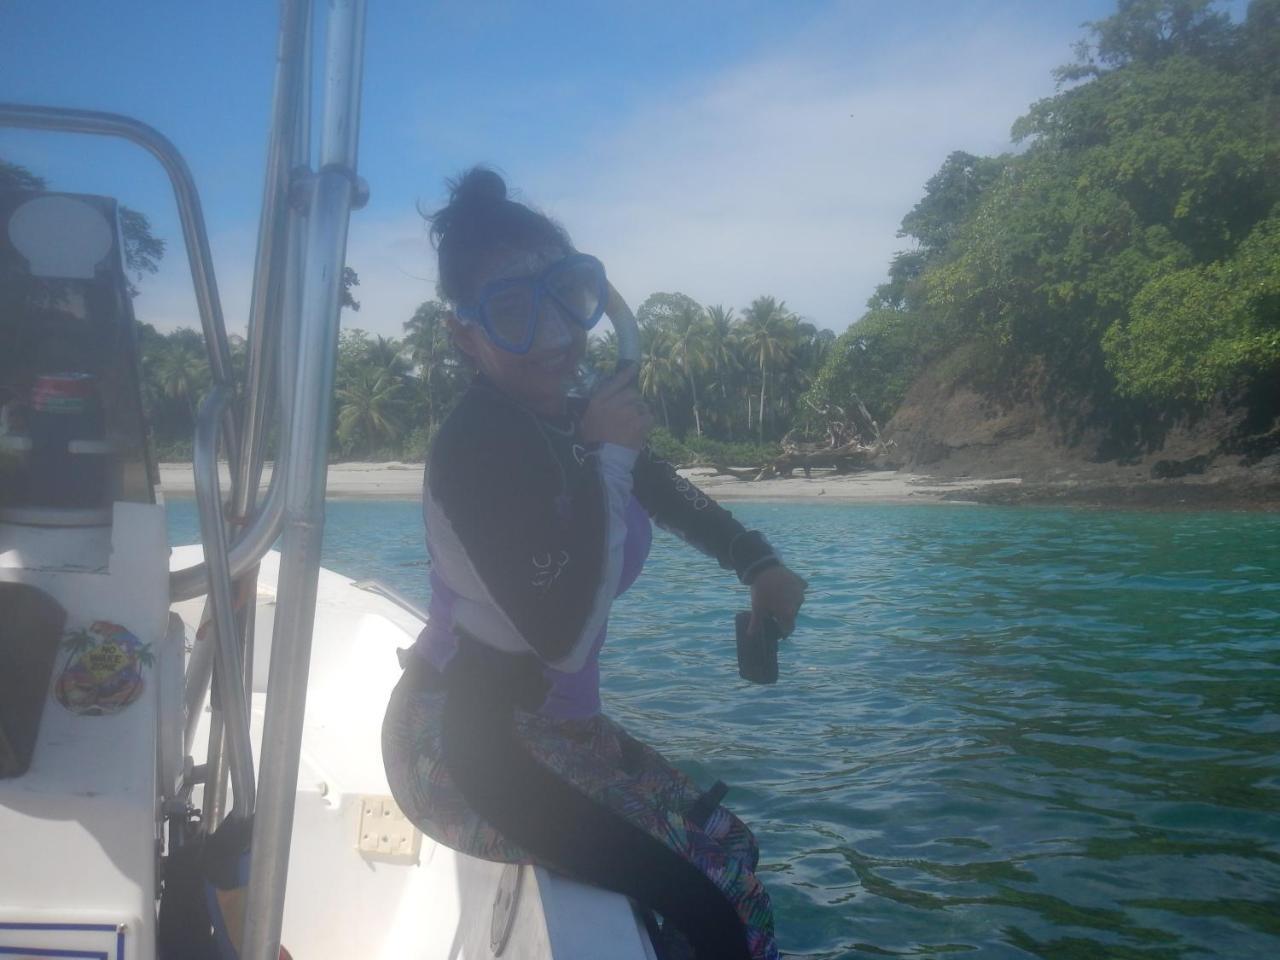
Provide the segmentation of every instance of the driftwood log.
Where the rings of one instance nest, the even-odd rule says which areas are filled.
[[[793,430],[781,440],[783,454],[760,466],[736,467],[717,462],[711,464],[717,475],[728,475],[740,480],[749,481],[791,477],[796,469],[802,469],[806,478],[810,477],[812,468],[834,468],[837,475],[867,468],[876,457],[885,453],[895,444],[882,438],[877,424],[855,393],[853,398],[863,422],[861,431],[856,420],[844,408],[833,405],[821,408],[806,399],[810,407],[825,419],[826,443],[798,441]],[[875,442],[863,442],[863,433],[869,433]]]
[[[866,468],[877,453],[875,448],[863,445],[855,441],[838,448],[830,449],[804,449],[800,446],[784,447],[784,453],[761,466],[735,467],[719,463],[711,464],[717,475],[728,475],[740,480],[749,481],[791,477],[796,469],[802,469],[806,478],[810,477],[812,468],[833,468],[838,475]]]

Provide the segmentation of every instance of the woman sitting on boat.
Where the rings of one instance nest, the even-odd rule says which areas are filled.
[[[450,325],[456,343],[477,371],[474,382],[434,438],[424,486],[424,516],[432,565],[430,616],[390,702],[382,740],[389,781],[398,804],[423,832],[451,848],[488,860],[543,864],[577,879],[626,894],[660,914],[672,954],[692,946],[697,958],[776,958],[770,899],[756,875],[757,845],[745,824],[661,757],[600,712],[598,662],[611,604],[638,577],[651,543],[650,518],[717,560],[751,589],[753,620],[771,616],[789,633],[803,598],[804,581],[785,567],[762,534],[749,530],[644,446],[654,420],[636,388],[634,367],[605,382],[584,405],[570,403],[566,390],[585,351],[587,332],[604,314],[609,289],[601,262],[575,250],[563,227],[508,197],[501,177],[477,167],[453,184],[450,203],[431,218],[442,294],[454,305]]]

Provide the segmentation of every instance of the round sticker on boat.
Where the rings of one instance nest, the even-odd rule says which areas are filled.
[[[124,627],[105,621],[96,621],[87,629],[72,630],[62,641],[67,656],[55,687],[55,697],[65,707],[78,715],[95,716],[114,714],[137,699],[144,687],[143,670],[155,662],[149,644],[144,644]]]

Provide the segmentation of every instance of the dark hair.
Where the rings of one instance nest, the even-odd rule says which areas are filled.
[[[449,204],[427,217],[431,224],[430,235],[438,253],[439,290],[444,299],[454,303],[468,303],[476,294],[476,277],[488,258],[505,249],[537,249],[555,245],[570,253],[574,248],[567,232],[548,217],[508,198],[506,184],[495,171],[476,165],[457,178],[445,181],[450,193]]]

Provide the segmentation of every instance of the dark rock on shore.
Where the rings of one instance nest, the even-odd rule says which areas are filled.
[[[994,503],[1054,503],[1143,508],[1219,508],[1272,509],[1280,508],[1280,422],[1273,405],[1221,404],[1206,410],[1137,415],[1126,421],[1123,412],[1093,409],[1087,400],[1051,389],[1047,378],[1033,369],[996,389],[951,381],[940,373],[944,362],[916,380],[884,432],[904,470],[946,478],[1020,478],[1023,483],[989,487],[952,498]]]

